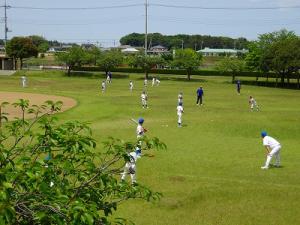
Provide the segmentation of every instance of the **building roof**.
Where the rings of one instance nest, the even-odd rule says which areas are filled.
[[[239,52],[244,53],[248,52],[248,50],[242,49],[244,50],[230,49],[212,49],[207,47],[203,48],[205,49],[199,50],[196,52],[203,53],[228,53],[235,54]]]

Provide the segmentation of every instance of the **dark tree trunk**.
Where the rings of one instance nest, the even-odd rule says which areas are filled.
[[[23,60],[24,59],[20,58],[20,70],[22,70],[23,66]]]
[[[70,78],[71,72],[71,66],[68,66],[67,74]]]
[[[276,73],[276,83],[275,85],[277,88],[278,84],[278,73]]]
[[[187,74],[187,78],[190,82],[191,78],[191,73],[189,71]]]
[[[147,71],[145,71],[145,79],[148,79],[148,76],[149,72]]]
[[[235,73],[232,73],[232,83],[235,83]]]
[[[282,87],[284,85],[285,73],[282,73],[280,74],[281,78],[280,76],[281,82]]]

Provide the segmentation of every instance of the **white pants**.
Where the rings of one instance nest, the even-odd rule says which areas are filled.
[[[143,99],[142,100],[142,105],[143,107],[147,107],[147,100]]]
[[[23,88],[26,87],[26,81],[24,79],[22,82],[22,86]]]
[[[123,173],[121,175],[121,179],[124,180],[125,180],[127,174],[130,174],[131,178],[131,182],[134,183],[136,183],[136,172],[134,173],[130,173],[129,170],[130,166],[134,171],[136,171],[136,167],[135,163],[129,162],[128,161],[125,165]]]
[[[267,155],[267,159],[265,165],[267,167],[269,167],[269,165],[273,156],[275,156],[276,161],[275,165],[278,166],[280,165],[280,152],[281,146],[279,145],[275,147],[271,150],[271,152]]]
[[[178,123],[181,124],[182,122],[182,114],[177,114],[178,116]]]

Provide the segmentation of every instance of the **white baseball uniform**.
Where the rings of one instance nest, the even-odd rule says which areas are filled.
[[[266,159],[265,167],[268,168],[270,163],[273,156],[275,156],[276,160],[276,166],[280,166],[280,154],[281,144],[275,139],[269,136],[265,136],[263,139],[263,144],[265,147],[269,147],[271,150],[267,156],[267,161]]]
[[[156,79],[154,77],[152,80],[152,88],[155,84]]]
[[[101,84],[102,92],[104,92],[106,88],[106,84],[105,81],[102,81],[102,86]]]
[[[130,81],[129,86],[130,91],[134,90],[133,89],[133,83],[134,82]]]
[[[156,79],[156,85],[159,86],[160,82],[160,80]]]
[[[131,178],[131,180],[132,184],[136,183],[136,162],[139,157],[140,159],[140,155],[136,154],[136,152],[131,152],[129,153],[130,161],[125,164],[124,170],[122,174],[121,175],[121,180],[125,180],[127,174],[130,174]]]
[[[178,96],[178,103],[183,103],[183,96],[184,95],[180,94]]]
[[[147,108],[147,94],[143,93],[141,95],[142,104],[143,108]]]
[[[27,86],[26,84],[27,82],[27,80],[26,76],[22,76],[21,78],[22,86],[23,88]]]
[[[184,111],[183,107],[179,105],[178,104],[177,109],[178,121],[178,125],[181,126],[182,120],[182,115]]]
[[[252,97],[249,99],[249,102],[251,110],[253,110],[255,107],[257,111],[259,110],[258,107],[256,100]]]

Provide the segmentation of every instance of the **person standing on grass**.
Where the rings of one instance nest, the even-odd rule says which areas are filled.
[[[145,78],[144,81],[144,87],[147,88],[148,82],[147,78]]]
[[[144,108],[148,108],[147,102],[148,98],[148,97],[145,91],[143,91],[141,95],[142,107]]]
[[[183,94],[181,91],[178,95],[178,105],[180,102],[183,106]]]
[[[129,88],[132,93],[133,90],[133,83],[130,79],[129,86]]]
[[[183,108],[182,103],[179,103],[177,107],[178,122],[178,127],[182,127],[182,114],[184,113],[184,109]]]
[[[249,98],[249,103],[251,111],[255,110],[254,109],[255,107],[256,111],[259,111],[259,108],[255,99],[251,96]]]
[[[241,87],[241,83],[240,80],[237,80],[236,86],[237,90],[237,92],[240,96]]]
[[[26,75],[23,75],[21,78],[22,87],[25,88],[27,85],[27,79]]]
[[[130,174],[131,178],[131,182],[133,186],[134,185],[136,184],[136,163],[137,159],[141,157],[141,151],[140,149],[136,149],[136,151],[130,152],[129,155],[129,160],[125,165],[123,172],[121,175],[121,178],[122,182],[125,182],[126,175],[129,174]]]
[[[202,105],[203,104],[202,101],[204,99],[202,99],[204,95],[204,92],[202,86],[200,86],[197,90],[197,100],[196,104],[199,105],[199,104]]]
[[[267,135],[267,132],[263,131],[261,132],[261,136],[263,140],[263,146],[264,146],[266,150],[267,158],[264,166],[261,167],[261,169],[268,169],[272,158],[274,155],[276,160],[275,167],[280,167],[280,156],[281,144],[275,139]]]
[[[106,82],[103,80],[101,85],[102,93],[104,93],[106,89]]]
[[[156,78],[154,76],[152,79],[152,88],[154,86],[156,82]]]

